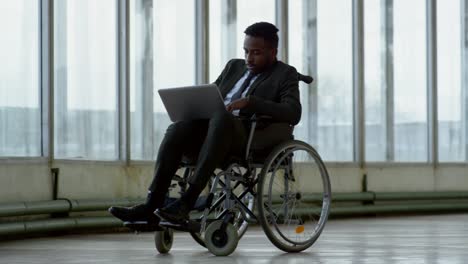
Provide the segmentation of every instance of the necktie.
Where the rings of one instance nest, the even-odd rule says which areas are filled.
[[[240,98],[242,98],[241,97],[243,93],[249,85],[251,81],[254,76],[255,75],[250,72],[249,72],[247,77],[244,81],[239,90],[232,96],[231,101],[232,102]]]

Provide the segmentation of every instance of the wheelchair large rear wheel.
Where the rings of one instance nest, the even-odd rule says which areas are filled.
[[[271,152],[266,161],[260,175],[258,186],[257,204],[259,211],[259,219],[266,235],[273,244],[280,249],[287,252],[300,252],[310,247],[320,235],[328,218],[331,202],[331,188],[328,173],[324,164],[317,152],[309,145],[301,141],[291,140],[279,145]]]

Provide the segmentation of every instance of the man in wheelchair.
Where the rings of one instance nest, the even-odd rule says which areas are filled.
[[[301,115],[301,108],[298,85],[298,74],[295,68],[277,60],[278,36],[278,29],[270,23],[260,22],[246,28],[244,42],[245,60],[239,59],[230,60],[216,81],[224,100],[227,111],[215,113],[211,119],[203,120],[181,121],[171,124],[168,128],[160,146],[155,166],[154,177],[148,191],[146,202],[132,207],[111,207],[109,210],[111,214],[125,222],[145,221],[157,225],[161,218],[173,223],[181,223],[188,219],[188,215],[214,171],[223,161],[233,155],[242,156],[247,144],[249,124],[239,117],[250,117],[255,114],[269,116],[271,121],[275,123],[275,127],[267,127],[255,136],[260,140],[256,144],[271,146],[290,138],[292,134],[292,126],[299,122]],[[195,172],[188,181],[189,187],[181,198],[167,205],[163,204],[172,180],[184,156],[197,156]]]

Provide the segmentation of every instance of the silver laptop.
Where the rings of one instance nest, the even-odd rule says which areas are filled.
[[[210,119],[216,111],[226,111],[225,105],[220,92],[216,84],[206,84],[208,85],[203,85],[184,87],[161,89],[157,90],[167,111],[172,122],[199,119]]]

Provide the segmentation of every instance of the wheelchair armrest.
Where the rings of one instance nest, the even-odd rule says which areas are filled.
[[[277,129],[282,136],[285,132],[292,135],[292,133],[294,126],[290,125],[285,122],[275,122],[271,116],[261,115],[257,116],[255,113],[250,119],[243,119],[250,121],[250,130],[248,136],[247,146],[245,152],[245,159],[248,160],[250,151],[252,146],[252,142],[257,129],[259,129],[260,133],[263,133],[262,130],[271,127]],[[270,138],[264,134],[259,134],[263,137]],[[267,129],[268,133],[272,131]],[[287,129],[285,126],[283,125],[287,125]],[[258,148],[258,143],[257,146]]]
[[[251,123],[257,122],[260,121],[271,121],[273,118],[271,116],[265,115],[260,115],[254,114],[250,117],[244,116],[239,116],[238,118],[243,121],[247,121]]]
[[[249,120],[248,120],[251,124],[246,150],[245,157],[246,161],[247,160],[249,156],[251,146],[257,123],[257,122],[262,121],[271,121],[273,118],[270,116],[265,115],[261,115],[253,114]]]
[[[271,121],[273,118],[270,116],[265,115],[261,115],[257,116],[255,113],[250,119],[251,122],[264,121]]]

